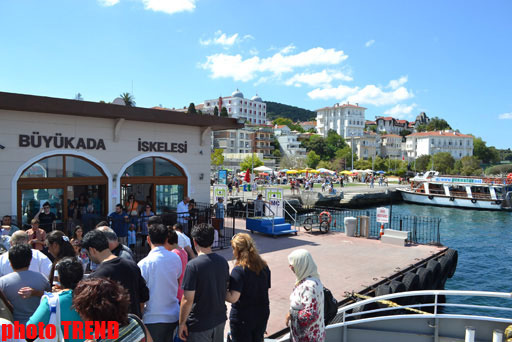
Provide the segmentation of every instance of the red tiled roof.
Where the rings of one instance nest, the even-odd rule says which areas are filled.
[[[409,122],[406,120],[397,120],[396,119],[397,123],[405,124]]]
[[[417,137],[425,137],[429,136],[444,137],[452,137],[473,138],[473,136],[456,132],[435,131],[430,131],[432,132],[420,132],[414,133],[408,136]]]
[[[376,123],[376,121],[374,121],[366,120],[365,123],[367,125],[375,125]]]
[[[390,121],[395,120],[394,118],[390,117],[378,117],[377,116],[376,121],[379,120]]]
[[[388,134],[384,135],[381,135],[382,138],[403,138],[399,135],[393,134]]]
[[[317,124],[317,122],[315,121],[307,121],[305,122],[301,122],[299,123],[301,126],[310,125],[316,126]]]
[[[286,125],[277,125],[276,128],[280,129],[285,127],[289,127]]]

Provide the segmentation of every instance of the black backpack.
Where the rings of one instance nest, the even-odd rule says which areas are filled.
[[[333,296],[330,290],[325,287],[323,288],[324,296],[324,322],[326,326],[330,323],[335,316],[336,316],[338,308],[338,302]]]

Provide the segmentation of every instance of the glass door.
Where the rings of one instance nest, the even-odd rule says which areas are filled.
[[[155,214],[159,215],[166,212],[170,212],[176,209],[179,202],[182,201],[184,192],[184,185],[156,185],[156,210]]]
[[[43,188],[39,189],[21,189],[21,204],[22,226],[26,227],[30,226],[31,221],[43,207],[43,206],[47,201],[50,205],[50,211],[55,215],[57,227],[62,227],[63,218],[64,188]]]

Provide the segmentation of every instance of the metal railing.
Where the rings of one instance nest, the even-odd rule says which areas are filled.
[[[408,242],[417,244],[441,245],[440,232],[440,225],[441,219],[436,217],[416,216],[412,216],[393,214],[390,217],[390,223],[384,224],[384,228],[410,232]],[[345,217],[353,217],[358,218],[358,223],[361,217],[368,217],[369,221],[368,233],[368,237],[378,238],[380,234],[381,223],[376,222],[376,214],[375,210],[355,210],[335,208],[317,207],[311,213],[300,215],[297,219],[297,224],[302,225],[306,218],[317,215],[324,211],[329,212],[332,218],[330,226],[331,231],[345,232],[344,221]],[[362,235],[359,223],[355,236]]]
[[[292,206],[288,200],[284,199],[283,199],[284,201],[283,210],[285,214],[285,218],[287,214],[292,220],[293,222],[294,229],[297,229],[297,219],[298,211]],[[286,208],[288,207],[286,205],[293,210],[294,214],[293,217]]]
[[[470,302],[473,304],[456,303],[446,298],[453,297],[484,297],[491,298],[512,299],[512,294],[501,292],[469,291],[439,290],[423,290],[421,291],[401,292],[367,299],[339,308],[336,316],[325,330],[335,330],[342,329],[343,341],[347,341],[348,328],[355,325],[388,320],[413,319],[432,319],[436,322],[440,319],[478,320],[499,323],[512,324],[512,318],[496,317],[495,312],[500,311],[512,314],[511,302],[503,303],[508,306],[494,306],[478,304],[480,301],[476,298]],[[418,297],[431,298],[432,302],[420,304],[404,305],[396,304],[400,298],[410,298],[402,302],[414,302]],[[439,324],[436,323],[433,327],[434,341],[439,341]],[[289,334],[277,340],[284,342],[289,340]],[[449,313],[449,308],[456,308],[457,313]]]

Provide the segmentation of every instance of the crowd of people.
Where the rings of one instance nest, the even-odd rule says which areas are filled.
[[[8,251],[0,256],[0,310],[2,323],[8,324],[17,321],[21,324],[48,324],[54,321],[57,306],[61,321],[116,321],[120,327],[116,339],[98,338],[97,341],[135,342],[144,341],[206,341],[223,342],[227,315],[226,302],[231,304],[229,319],[230,338],[234,341],[263,341],[270,312],[268,291],[271,286],[271,272],[268,265],[259,254],[253,239],[246,233],[236,234],[231,241],[235,265],[230,272],[227,260],[212,250],[215,235],[213,226],[207,223],[195,225],[187,237],[180,220],[173,226],[165,226],[159,216],[148,216],[146,242],[150,248],[148,255],[136,264],[131,250],[107,222],[101,222],[92,230],[85,234],[79,225],[70,237],[57,229],[47,233],[38,231],[36,219],[30,230],[9,231],[10,236]],[[290,298],[290,311],[285,320],[290,327],[292,341],[322,341],[324,337],[323,308],[323,289],[314,261],[307,250],[296,250],[288,256],[289,265],[296,278],[296,284]],[[65,341],[95,341],[84,335],[83,331]]]

